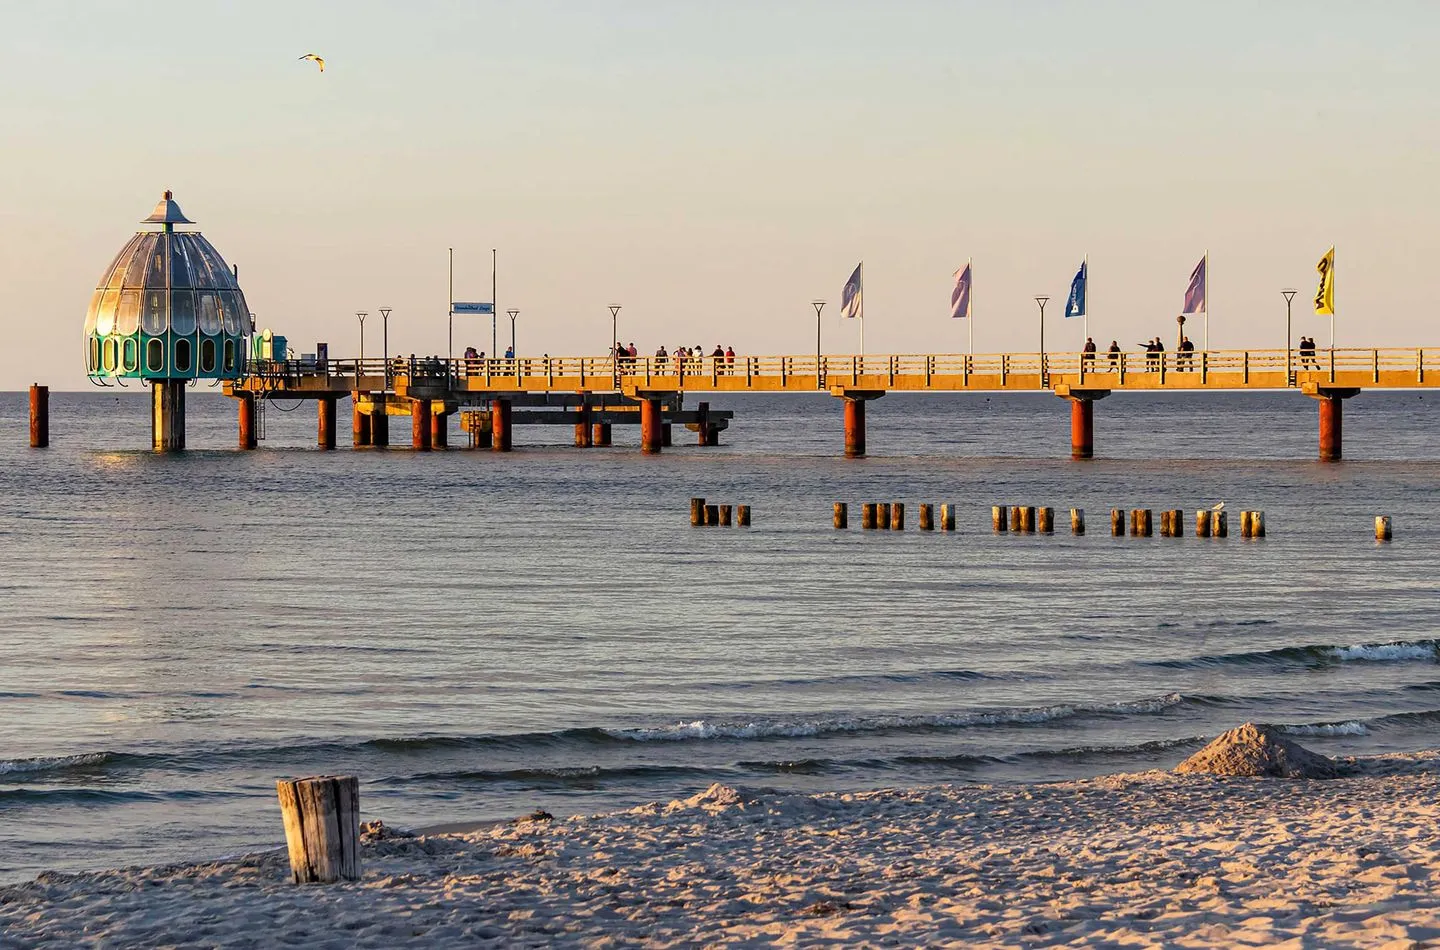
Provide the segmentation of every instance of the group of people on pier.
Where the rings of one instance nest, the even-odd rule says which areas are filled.
[[[1139,345],[1145,353],[1145,369],[1150,372],[1159,372],[1164,364],[1166,350],[1160,337],[1157,336]],[[1194,370],[1194,343],[1187,337],[1182,335],[1176,351],[1174,366],[1179,371]],[[1086,371],[1095,372],[1098,358],[1096,345],[1092,338],[1087,338],[1082,351],[1082,363]],[[1107,352],[1108,362],[1108,371],[1115,372],[1119,370],[1124,355],[1117,340],[1112,340]]]

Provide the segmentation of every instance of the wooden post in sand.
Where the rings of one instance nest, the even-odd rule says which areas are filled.
[[[353,776],[318,776],[301,779],[277,781],[277,791],[282,813],[294,883],[332,883],[338,880],[356,881],[360,879],[359,840],[358,780]]]
[[[1376,516],[1375,521],[1375,536],[1377,541],[1387,542],[1392,539],[1391,518],[1388,516]]]
[[[993,530],[997,533],[1004,533],[1007,529],[1007,516],[1008,510],[1006,506],[992,506],[992,516]]]
[[[844,530],[848,528],[848,505],[844,502],[835,502],[833,508],[833,524],[835,529],[840,530]]]
[[[1085,513],[1083,508],[1071,508],[1070,515],[1072,534],[1077,535],[1085,535]]]
[[[922,503],[919,507],[919,519],[918,528],[922,531],[934,531],[934,513],[933,504],[927,503]]]

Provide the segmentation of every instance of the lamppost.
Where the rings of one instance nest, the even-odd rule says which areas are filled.
[[[368,316],[368,312],[355,312],[359,322],[360,342],[359,346],[360,352],[360,359],[363,363],[364,355],[364,320]]]
[[[613,304],[608,306],[612,316],[612,328],[610,349],[612,362],[612,374],[618,387],[619,374],[618,353],[618,330],[617,326],[618,316],[621,305]]]
[[[506,311],[510,319],[512,332],[511,337],[511,350],[512,358],[517,357],[516,346],[516,320],[519,313],[519,309],[510,309]]]
[[[382,357],[384,361],[384,373],[387,389],[389,384],[390,376],[390,363],[388,357],[388,317],[393,308],[383,307],[378,309],[382,316]]]
[[[815,309],[817,320],[817,339],[816,360],[817,388],[824,388],[824,380],[822,370],[821,345],[821,312],[826,304],[825,300],[816,299],[811,302]]]
[[[1293,288],[1284,288],[1281,292],[1285,299],[1287,308],[1286,359],[1287,388],[1294,385],[1294,378],[1292,373],[1291,354],[1292,308],[1292,301],[1298,291]]]
[[[1039,337],[1040,357],[1040,370],[1043,383],[1043,378],[1045,374],[1044,310],[1046,304],[1050,298],[1044,295],[1038,295],[1034,297],[1039,307],[1040,329]]]

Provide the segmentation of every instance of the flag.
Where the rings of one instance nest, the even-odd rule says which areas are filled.
[[[1083,261],[1081,266],[1073,280],[1066,306],[1065,317],[1069,318],[1086,315],[1087,283],[1087,275],[1088,261]]]
[[[1208,275],[1208,254],[1202,258],[1193,271],[1185,294],[1182,314],[1194,314],[1207,312]]]
[[[856,268],[845,285],[842,293],[841,308],[843,317],[850,318],[863,317],[862,280],[863,261]]]
[[[1334,315],[1334,274],[1335,250],[1333,245],[1317,264],[1317,270],[1320,276],[1319,284],[1314,301],[1314,311],[1316,315]]]
[[[969,318],[971,314],[971,302],[972,268],[968,261],[965,267],[955,272],[955,284],[951,294],[952,312],[952,318]]]

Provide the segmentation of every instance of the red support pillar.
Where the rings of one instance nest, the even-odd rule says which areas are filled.
[[[336,448],[336,435],[337,411],[336,400],[332,398],[322,398],[317,400],[318,429],[317,438],[318,447],[323,450],[332,450]]]
[[[353,443],[354,447],[365,447],[373,444],[373,430],[372,417],[362,411],[358,397],[352,397],[352,415]]]
[[[370,417],[371,444],[377,447],[386,447],[390,444],[388,416],[385,402],[372,406]]]
[[[845,455],[850,458],[864,457],[866,453],[865,418],[865,399],[844,397]]]
[[[659,398],[646,398],[640,404],[641,445],[642,453],[647,454],[660,454],[662,445],[661,420],[661,404]]]
[[[592,441],[595,446],[604,447],[609,447],[612,443],[611,423],[593,423]]]
[[[238,411],[238,424],[239,434],[238,445],[241,450],[253,450],[257,446],[256,417],[256,398],[252,393],[244,392],[237,395]]]
[[[1319,405],[1319,461],[1336,462],[1342,459],[1343,446],[1342,417],[1343,398],[1332,395],[1320,395],[1317,400]]]
[[[583,402],[578,409],[578,421],[575,425],[575,446],[580,447],[591,447],[593,443],[592,419],[592,412],[588,402]]]
[[[31,448],[43,448],[49,446],[48,424],[49,392],[48,387],[35,384],[30,387],[30,420],[29,439]]]
[[[431,421],[431,442],[433,447],[438,449],[448,447],[448,413],[442,411],[432,412]]]
[[[1094,401],[1087,398],[1071,398],[1071,420],[1072,460],[1093,459],[1093,417]]]
[[[493,401],[491,413],[492,419],[492,449],[501,452],[507,452],[512,451],[511,400],[502,398]]]
[[[432,447],[431,438],[430,399],[412,399],[411,404],[412,426],[412,447],[418,451],[430,451]]]

